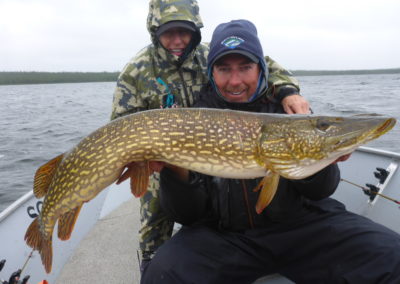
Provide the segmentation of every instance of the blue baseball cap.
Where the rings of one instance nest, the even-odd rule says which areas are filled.
[[[232,21],[218,25],[213,34],[210,44],[210,48],[208,58],[208,68],[211,68],[218,59],[228,54],[236,53],[237,54],[241,54],[247,57],[251,60],[256,63],[262,62],[264,60],[264,56],[261,44],[257,35],[257,30],[254,24],[247,20],[232,20]]]
[[[261,71],[256,92],[252,96],[249,101],[253,101],[260,97],[264,91],[268,86],[267,82],[268,70],[261,44],[257,35],[257,30],[254,24],[250,21],[241,19],[242,20],[233,20],[229,22],[218,25],[214,31],[210,44],[210,48],[208,58],[208,64],[207,66],[208,76],[218,95],[225,99],[220,93],[214,81],[212,74],[212,68],[217,60],[228,54],[240,54],[246,56],[252,61],[260,65]]]

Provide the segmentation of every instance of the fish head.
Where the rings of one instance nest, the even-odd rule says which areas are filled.
[[[262,159],[266,167],[276,172],[285,177],[292,179],[299,179],[307,177],[317,172],[331,163],[341,156],[351,153],[359,146],[377,138],[392,129],[396,122],[394,118],[382,116],[374,114],[366,114],[347,117],[333,116],[291,115],[274,120],[265,122],[262,127],[261,132],[260,150]]]

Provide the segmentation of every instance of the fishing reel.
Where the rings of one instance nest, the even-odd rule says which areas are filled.
[[[387,169],[380,168],[378,167],[376,168],[377,172],[374,172],[374,176],[378,179],[378,184],[376,185],[371,184],[367,183],[366,186],[362,186],[354,183],[348,180],[341,178],[341,181],[343,181],[358,187],[363,190],[364,194],[365,194],[370,197],[369,198],[369,203],[372,204],[375,200],[377,196],[379,196],[385,199],[393,202],[398,205],[400,205],[400,200],[398,200],[388,196],[381,193],[389,181],[397,167],[396,167],[391,164]]]
[[[364,193],[369,196],[369,198],[370,202],[374,201],[380,190],[380,186],[384,184],[386,180],[390,173],[388,170],[381,168],[377,167],[376,170],[378,171],[374,172],[375,179],[376,178],[377,178],[379,182],[378,186],[371,184],[367,183],[366,186],[369,189],[363,189]]]
[[[26,275],[22,280],[20,280],[21,274],[21,269],[18,269],[18,270],[12,273],[8,281],[0,279],[0,283],[3,284],[27,284],[28,281],[30,277],[30,275]],[[0,271],[2,270],[6,262],[6,260],[4,259],[0,261]]]

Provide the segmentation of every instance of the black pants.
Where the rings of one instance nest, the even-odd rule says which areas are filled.
[[[400,235],[366,218],[346,211],[341,203],[330,199],[311,207],[307,216],[296,221],[242,232],[217,231],[205,226],[184,227],[159,249],[142,276],[141,284],[218,283],[251,283],[260,277],[273,273],[280,273],[296,283],[391,283],[400,283]]]

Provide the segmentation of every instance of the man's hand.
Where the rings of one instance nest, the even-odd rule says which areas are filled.
[[[183,181],[189,181],[189,172],[187,169],[172,165],[164,162],[158,161],[141,161],[139,162],[132,162],[126,165],[125,168],[126,169],[121,175],[116,182],[116,184],[120,184],[121,183],[127,179],[133,176],[135,166],[136,167],[146,167],[148,162],[149,172],[150,175],[154,173],[155,172],[161,172],[164,167],[168,168],[174,172],[176,176],[177,177]]]
[[[181,179],[183,181],[188,181],[189,179],[189,171],[186,169],[175,166],[164,162],[156,161],[150,161],[149,164],[149,166],[151,173],[156,172],[161,172],[161,170],[165,167],[166,167],[173,171],[177,177]]]
[[[149,161],[149,166],[151,174],[152,173],[157,172],[161,172],[161,171],[167,164],[165,162],[155,161]]]
[[[292,95],[285,97],[282,101],[282,105],[284,109],[284,111],[288,114],[309,114],[310,112],[310,107],[308,101],[305,100],[302,96],[298,95]]]

